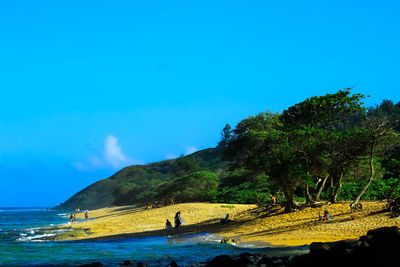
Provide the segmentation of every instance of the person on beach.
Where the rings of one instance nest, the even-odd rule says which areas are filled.
[[[88,221],[88,211],[86,209],[85,214],[85,221]]]
[[[171,229],[172,231],[172,226],[171,222],[167,219],[166,220],[166,229],[170,231]]]
[[[72,213],[70,215],[70,223],[72,224],[73,223],[73,219],[74,217]]]
[[[179,228],[182,224],[183,226],[184,221],[182,217],[181,218],[181,213],[182,212],[178,211],[175,216],[175,228]]]
[[[76,223],[76,213],[74,213],[73,218],[73,222]]]
[[[276,198],[275,196],[271,195],[270,196],[273,206],[274,205],[277,203]]]
[[[225,224],[229,222],[230,220],[229,219],[229,215],[228,213],[224,219],[220,219],[220,222],[221,224]]]
[[[320,214],[319,219],[321,221],[331,220],[332,218],[332,217],[328,211],[326,210],[325,209],[324,214],[322,217]]]

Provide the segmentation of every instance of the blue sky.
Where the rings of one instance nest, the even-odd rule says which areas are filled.
[[[365,101],[367,106],[380,103],[384,98],[400,102],[400,25],[398,1],[292,1],[286,0],[266,1],[118,1],[5,1],[0,2],[0,182],[2,188],[0,206],[52,206],[58,204],[93,182],[107,177],[125,165],[147,163],[171,158],[197,150],[215,146],[226,123],[234,125],[245,117],[267,110],[278,112],[308,97],[334,92],[344,87],[355,87],[354,92],[360,92],[371,96]]]

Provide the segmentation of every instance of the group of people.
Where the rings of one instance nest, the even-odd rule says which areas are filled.
[[[76,223],[77,220],[76,219],[77,214],[80,213],[80,209],[76,209],[75,212],[76,213],[71,213],[70,216],[70,223]],[[85,217],[85,221],[88,221],[89,215],[88,216],[88,211],[86,210],[84,215]]]
[[[184,220],[181,216],[181,212],[179,211],[178,211],[175,216],[174,220],[175,224],[175,228],[178,228],[184,224]],[[172,230],[173,228],[172,223],[168,220],[170,219],[166,219],[166,224],[165,228],[168,230]],[[225,218],[220,220],[221,225],[222,224],[225,224],[231,221],[229,219],[229,214],[227,214]]]
[[[181,216],[181,212],[179,211],[178,211],[175,216],[174,220],[175,224],[175,228],[178,228],[184,224],[184,220]],[[167,230],[171,230],[173,228],[172,223],[168,220],[170,219],[166,219],[166,228]]]

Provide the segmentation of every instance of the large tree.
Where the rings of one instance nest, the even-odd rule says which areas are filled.
[[[305,147],[308,153],[303,153],[303,166],[308,173],[319,178],[317,183],[313,200],[317,202],[328,178],[331,180],[330,201],[335,202],[343,181],[343,177],[346,172],[357,160],[363,148],[360,146],[358,138],[361,134],[350,118],[358,117],[365,112],[361,100],[365,97],[361,94],[351,94],[351,89],[347,88],[339,91],[333,94],[328,94],[321,96],[315,96],[292,106],[283,112],[282,119],[285,127],[293,131],[309,133],[309,139],[302,142],[309,144]],[[311,198],[308,191],[308,185],[306,185],[306,195]]]
[[[296,186],[301,183],[304,173],[301,167],[301,163],[297,156],[296,137],[296,133],[285,130],[278,114],[264,112],[255,116],[251,116],[241,121],[234,130],[234,136],[229,144],[226,154],[228,158],[234,161],[237,166],[244,166],[249,169],[264,173],[269,177],[279,183],[286,199],[286,210],[289,211],[295,206],[294,201],[294,191]]]
[[[364,112],[361,101],[363,94],[351,94],[351,89],[343,89],[334,94],[327,94],[323,96],[315,96],[295,105],[284,111],[282,115],[265,112],[242,120],[233,131],[234,134],[228,144],[226,155],[239,166],[244,166],[249,169],[262,172],[279,183],[286,199],[286,209],[291,210],[294,205],[294,191],[299,185],[304,185],[310,200],[309,185],[312,177],[322,175],[323,179],[315,189],[314,200],[318,198],[328,177],[331,177],[331,201],[334,202],[343,182],[343,177],[346,172],[358,159],[360,155],[364,153],[365,147],[362,142],[363,131],[354,127],[347,127],[344,122],[349,117],[355,114]]]

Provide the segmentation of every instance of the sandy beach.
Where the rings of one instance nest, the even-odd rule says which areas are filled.
[[[386,226],[400,226],[400,218],[389,218],[389,212],[382,212],[387,202],[374,202],[363,202],[363,211],[355,213],[357,219],[352,219],[348,202],[334,204],[316,208],[306,208],[300,211],[289,213],[283,213],[283,209],[279,206],[261,207],[254,205],[239,205],[215,203],[186,203],[151,209],[139,208],[131,206],[115,207],[89,211],[90,221],[77,223],[67,227],[85,230],[87,234],[71,237],[71,239],[103,239],[136,237],[177,235],[206,232],[236,239],[241,242],[258,241],[266,242],[272,245],[287,246],[307,245],[313,242],[330,242],[347,239],[355,239],[366,234],[368,230]],[[173,224],[174,214],[180,210],[186,224],[178,229],[173,229],[169,231],[164,228],[167,217]],[[334,216],[333,220],[322,222],[318,221],[318,216],[326,209]],[[232,221],[224,225],[220,225],[220,219],[225,217],[228,212]],[[79,213],[78,218],[83,218],[85,214]]]

